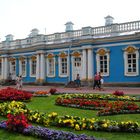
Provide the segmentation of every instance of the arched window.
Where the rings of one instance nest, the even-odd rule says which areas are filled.
[[[16,58],[12,57],[9,58],[10,68],[10,72],[12,75],[14,80],[16,76]]]
[[[109,61],[110,59],[109,50],[102,48],[100,49],[98,49],[96,53],[96,60],[97,68],[97,72],[101,72],[103,76],[109,76]]]
[[[61,52],[59,55],[59,76],[62,77],[66,77],[68,74],[68,56],[65,52]]]
[[[19,74],[23,76],[24,78],[26,75],[26,71],[27,59],[23,56],[22,55],[19,59]]]
[[[125,48],[124,51],[124,72],[125,76],[135,76],[139,75],[139,60],[138,62],[139,58],[139,55],[138,48],[137,48],[133,46],[129,46]]]
[[[30,61],[30,76],[34,77],[35,75],[36,77],[36,56],[31,56]]]
[[[54,77],[55,75],[55,59],[54,54],[51,53],[47,55],[47,76],[50,77]]]
[[[78,73],[80,77],[82,77],[81,73],[82,75],[82,61],[81,52],[79,51],[74,51],[72,54],[72,80],[75,80],[77,76]]]

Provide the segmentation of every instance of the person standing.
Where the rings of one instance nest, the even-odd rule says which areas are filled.
[[[77,74],[76,79],[75,81],[77,86],[80,87],[81,87],[81,83],[80,76],[81,75]]]
[[[99,76],[100,78],[99,83],[100,89],[104,91],[103,84],[104,84],[104,80],[102,74],[101,76],[101,72],[99,72]]]
[[[94,90],[97,86],[98,87],[100,91],[100,81],[99,83],[100,79],[100,75],[96,72],[94,76],[94,83],[93,88]]]
[[[16,78],[16,87],[19,91],[20,87],[20,77],[18,75]]]
[[[22,75],[20,75],[19,78],[19,87],[22,91],[23,86]]]

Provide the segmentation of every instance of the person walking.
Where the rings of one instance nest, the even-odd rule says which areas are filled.
[[[96,72],[94,76],[94,83],[93,88],[94,90],[97,86],[98,87],[100,91],[100,77],[99,73]]]

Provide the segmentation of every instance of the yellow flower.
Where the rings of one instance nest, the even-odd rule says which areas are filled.
[[[58,115],[57,114],[56,112],[52,112],[52,116],[54,117]]]
[[[93,126],[91,124],[90,127],[91,131],[93,128]]]
[[[74,124],[72,122],[71,127],[74,127]]]
[[[77,123],[75,126],[75,130],[80,130],[80,127]]]
[[[108,127],[107,123],[102,124],[103,127],[106,128]]]
[[[82,126],[83,130],[86,126],[86,123],[83,123]]]

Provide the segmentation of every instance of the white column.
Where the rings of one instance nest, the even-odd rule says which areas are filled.
[[[40,77],[40,56],[41,55],[37,54],[36,65],[36,80],[39,81]]]
[[[4,58],[2,58],[2,77],[0,78],[4,79],[4,72],[5,74],[4,69],[5,67]]]
[[[92,49],[88,49],[88,80],[92,80],[93,78],[93,53]]]
[[[7,79],[8,77],[8,59],[9,58],[5,57],[5,61],[4,64],[5,62],[4,71],[4,79]]]
[[[39,82],[44,82],[45,80],[45,58],[44,53],[41,53],[40,60],[40,79],[41,81]]]
[[[86,49],[83,49],[82,55],[83,53],[82,62],[82,75],[81,79],[84,80],[86,80],[87,67],[86,62]]]

